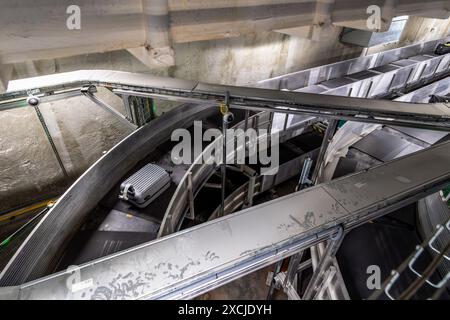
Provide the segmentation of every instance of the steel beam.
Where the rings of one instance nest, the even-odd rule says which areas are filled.
[[[450,107],[443,103],[428,105],[382,100],[357,98],[338,96],[331,97],[318,94],[232,86],[218,85],[140,74],[116,71],[93,70],[89,71],[77,71],[19,80],[11,81],[8,88],[10,92],[0,96],[0,101],[21,97],[25,98],[29,91],[51,92],[59,89],[76,86],[85,85],[103,86],[112,89],[126,89],[148,94],[148,96],[176,100],[219,105],[225,102],[227,95],[230,107],[275,112],[301,114],[308,114],[320,117],[357,121],[416,127],[450,131]]]
[[[368,221],[406,205],[440,189],[450,181],[450,141],[367,170],[298,192],[171,235],[82,265],[75,269],[81,278],[76,290],[66,284],[73,277],[74,269],[61,272],[21,285],[19,290],[7,290],[19,294],[11,298],[30,299],[141,299],[172,298],[191,298],[316,244],[330,239],[341,226],[347,231]]]

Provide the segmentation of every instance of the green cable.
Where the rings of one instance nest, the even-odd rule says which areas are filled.
[[[10,243],[12,237],[10,236],[4,240],[0,243],[0,247],[6,246],[5,247]]]
[[[45,209],[42,210],[38,213],[31,219],[14,232],[5,239],[0,243],[0,249],[7,247],[11,241],[15,236],[19,234],[24,230],[30,225],[31,225],[33,221],[34,221],[44,213],[48,211],[53,205],[52,203],[52,205],[48,205]]]

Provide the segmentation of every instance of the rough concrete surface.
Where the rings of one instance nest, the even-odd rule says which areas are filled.
[[[0,129],[2,133],[0,137],[0,213],[24,203],[62,193],[70,182],[76,179],[86,168],[100,157],[103,151],[108,150],[131,131],[110,114],[96,105],[86,97],[80,96],[61,101],[42,103],[39,107],[64,165],[70,176],[70,180],[66,181],[48,140],[33,107],[26,107],[0,112]],[[111,105],[121,106],[121,99],[106,90],[99,91],[98,96]]]
[[[12,207],[38,199],[45,195],[50,195],[62,192],[65,187],[65,181],[51,148],[46,138],[35,111],[31,106],[18,109],[10,110],[0,112],[0,210],[3,211]]]

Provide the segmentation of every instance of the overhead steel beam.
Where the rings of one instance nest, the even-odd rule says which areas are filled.
[[[217,287],[334,236],[342,226],[345,232],[366,222],[404,206],[440,189],[450,181],[450,141],[373,168],[292,194],[239,212],[97,260],[12,288],[0,289],[0,296],[4,298],[27,299],[134,299],[191,298]]]
[[[232,0],[216,1],[194,0],[133,0],[121,1],[99,0],[94,1],[78,0],[80,26],[74,29],[67,23],[75,13],[69,9],[70,2],[57,0],[48,0],[32,3],[28,0],[15,0],[13,5],[8,1],[0,1],[0,59],[5,65],[31,60],[60,58],[74,55],[141,47],[142,50],[133,50],[140,58],[153,64],[161,61],[163,66],[170,64],[174,58],[168,42],[159,40],[170,36],[172,42],[183,43],[204,40],[221,39],[282,29],[314,26],[319,28],[325,23],[366,29],[368,17],[367,8],[371,5],[378,5],[381,9],[382,25],[388,25],[394,15],[418,15],[437,18],[448,18],[449,14],[448,0],[404,0],[400,1],[386,0],[338,0],[331,6],[332,0]],[[157,53],[154,60],[147,53]],[[143,49],[149,44],[150,50]]]
[[[316,116],[357,121],[426,128],[450,131],[450,107],[443,103],[427,105],[383,100],[355,98],[338,96],[329,96],[318,94],[233,86],[219,85],[140,74],[116,71],[96,70],[77,71],[12,81],[9,85],[7,94],[0,95],[0,101],[20,97],[25,98],[30,92],[50,92],[76,86],[103,86],[112,89],[131,90],[137,92],[146,93],[150,96],[156,95],[160,98],[179,99],[183,102],[190,101],[197,103],[214,103],[218,105],[225,102],[225,97],[229,95],[229,106],[239,108],[265,111],[301,114],[308,114]]]

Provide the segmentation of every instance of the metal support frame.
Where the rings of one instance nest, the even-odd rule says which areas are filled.
[[[227,163],[226,165],[227,157],[227,136],[228,124],[232,121],[233,115],[229,110],[229,95],[228,91],[225,95],[225,103],[221,106],[221,110],[223,114],[222,119],[222,153],[221,176],[222,187],[221,192],[221,199],[220,216],[224,216],[225,207],[226,181],[226,173]]]
[[[246,201],[243,206],[243,208],[251,207],[253,204],[254,191],[255,187],[256,178],[256,174],[249,178],[249,182],[247,192],[247,196]]]
[[[386,297],[392,300],[398,300],[410,299],[425,283],[436,290],[430,298],[433,299],[437,299],[445,289],[450,279],[450,272],[443,276],[441,280],[437,283],[430,281],[429,279],[443,259],[449,260],[450,244],[448,242],[442,251],[437,250],[433,245],[435,241],[443,231],[450,232],[450,219],[445,223],[445,227],[437,224],[435,233],[425,240],[421,244],[417,246],[415,251],[411,253],[407,259],[395,270],[392,271],[390,276],[383,283],[382,288],[374,292],[369,298],[371,300],[376,300],[384,293]],[[402,274],[408,268],[417,278],[396,298],[391,294],[391,290]],[[435,253],[435,255],[430,263],[421,274],[414,268],[414,264],[423,253],[428,245]]]
[[[229,97],[228,106],[243,109],[298,114],[308,114],[313,116],[372,123],[389,124],[450,131],[450,110],[445,104],[440,103],[429,106],[424,106],[402,102],[395,102],[372,99],[362,99],[340,96],[334,96],[331,103],[329,97],[319,94],[270,90],[266,89],[208,84],[204,83],[122,72],[112,71],[91,70],[89,71],[77,71],[29,79],[11,81],[10,86],[12,91],[0,96],[0,101],[4,100],[21,99],[28,91],[39,87],[41,92],[53,91],[72,86],[104,86],[113,89],[131,90],[128,94],[136,92],[143,96],[186,102],[200,103],[210,105],[223,103],[225,95]]]
[[[318,155],[313,173],[311,180],[314,184],[316,184],[319,176],[322,169],[325,155],[328,147],[338,126],[338,120],[336,119],[331,119],[328,124],[326,131],[324,135],[322,144]]]
[[[129,121],[126,117],[109,105],[95,96],[93,92],[94,92],[95,86],[94,89],[92,86],[84,87],[80,91],[88,98],[106,111],[110,113],[116,117],[120,122],[124,124],[132,130],[136,130],[137,126]]]
[[[189,210],[187,214],[186,213],[186,218],[191,219],[191,220],[195,219],[194,199],[193,187],[192,176],[192,172],[189,172],[187,177],[188,185]]]
[[[296,283],[297,275],[300,270],[300,265],[301,260],[304,254],[304,249],[296,254],[290,257],[288,268],[286,272],[279,272],[275,277],[277,283],[281,286],[288,297],[289,300],[302,300],[298,293]],[[305,268],[303,265],[301,268]]]
[[[283,260],[279,260],[275,265],[272,275],[268,292],[266,299],[267,300],[272,300],[275,289],[276,283],[276,276],[280,273],[283,262]]]
[[[243,164],[241,165],[240,166],[240,171],[249,178],[249,180],[247,188],[247,194],[244,202],[242,208],[244,208],[251,207],[253,204],[253,200],[255,192],[255,187],[257,175],[257,172],[249,166]]]
[[[284,284],[284,286],[286,286],[290,284],[292,285],[295,277],[299,270],[299,266],[302,258],[304,254],[304,251],[302,251],[291,257],[289,263]]]
[[[58,151],[51,135],[44,118],[40,110],[38,105],[34,105],[33,107],[44,131],[47,139],[50,145],[55,156],[59,166],[63,174],[66,181],[68,182],[70,181],[70,177],[66,169]]]
[[[344,234],[344,230],[342,224],[336,229],[336,233],[330,237],[326,249],[317,266],[310,280],[302,298],[297,291],[295,279],[299,271],[303,270],[307,267],[311,266],[312,259],[300,265],[300,263],[304,254],[304,250],[298,252],[290,257],[288,268],[286,272],[281,272],[281,267],[283,260],[278,261],[274,269],[267,299],[271,299],[276,286],[280,285],[291,300],[298,300],[302,299],[306,300],[323,297],[324,293],[331,284],[332,279],[339,272],[338,268],[334,266],[335,260],[335,256],[343,240]]]
[[[287,273],[281,272],[277,274],[276,279],[275,279],[277,283],[282,284],[283,284],[283,289],[286,294],[287,295],[289,300],[301,300],[301,297],[298,295],[295,283],[290,282],[286,282],[287,279],[286,274]]]
[[[245,210],[168,236],[79,266],[84,281],[92,278],[92,287],[72,293],[66,284],[71,271],[65,271],[21,285],[18,298],[28,299],[47,298],[93,298],[100,292],[111,290],[110,299],[131,298],[151,299],[192,298],[278,261],[333,237],[337,243],[338,229],[350,230],[435,192],[448,185],[450,177],[448,162],[450,158],[450,141],[369,169],[363,172],[340,178]],[[139,296],[132,295],[133,286],[118,290],[111,281],[118,276],[116,270],[120,266],[123,274],[131,273],[126,283],[139,284]],[[10,279],[10,272],[16,274],[23,269],[13,269],[11,263],[3,272],[0,282],[3,286]],[[161,260],[178,266],[191,265],[186,270],[161,268]],[[331,256],[338,247],[335,243],[329,250]],[[45,216],[46,220],[57,209],[57,205]],[[363,186],[355,185],[362,179],[369,182]],[[410,182],[398,181],[397,176],[407,178]],[[145,279],[144,274],[153,273],[152,279]],[[433,158],[433,165],[424,166],[429,160]],[[388,183],[391,188],[381,188]],[[312,211],[317,219],[311,219]],[[253,231],[250,237],[249,228]]]
[[[313,298],[318,291],[320,282],[323,281],[327,270],[329,269],[332,263],[332,260],[337,252],[342,242],[344,235],[344,231],[342,226],[340,226],[336,234],[332,237],[327,245],[326,249],[323,256],[318,265],[307,287],[303,296],[303,299],[308,300]]]
[[[312,165],[313,160],[309,157],[305,159],[299,179],[298,183],[295,190],[296,192],[305,188],[309,185],[312,185],[312,181],[308,178]]]

